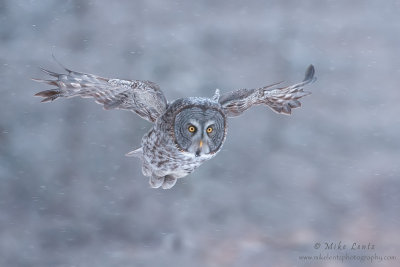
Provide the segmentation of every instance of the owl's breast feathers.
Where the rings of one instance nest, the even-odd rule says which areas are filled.
[[[202,155],[198,157],[191,153],[179,150],[174,141],[171,135],[160,131],[157,124],[142,138],[142,152],[143,174],[146,176],[150,176],[155,175],[160,177],[168,175],[172,175],[177,178],[183,177],[191,173],[205,161],[216,155]]]

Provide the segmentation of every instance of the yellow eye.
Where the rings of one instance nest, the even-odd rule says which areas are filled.
[[[207,133],[211,133],[213,130],[213,128],[212,127],[208,127],[206,130]]]
[[[194,126],[189,126],[188,129],[189,132],[194,133],[196,131],[196,127]]]

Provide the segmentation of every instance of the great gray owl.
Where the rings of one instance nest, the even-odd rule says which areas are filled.
[[[43,69],[42,70],[49,75],[56,78],[52,80],[33,79],[36,81],[45,82],[58,88],[39,92],[35,95],[44,97],[43,102],[52,101],[60,97],[73,97],[78,96],[95,98],[96,102],[104,105],[104,109],[123,109],[132,111],[154,124],[148,133],[143,136],[140,148],[128,153],[127,156],[136,156],[142,160],[142,171],[144,175],[149,177],[150,187],[168,189],[174,186],[177,180],[191,173],[205,161],[214,157],[221,149],[226,137],[227,129],[227,118],[238,116],[251,107],[260,104],[266,104],[277,113],[291,114],[291,109],[302,106],[298,99],[311,93],[303,91],[304,86],[314,81],[314,68],[311,64],[307,70],[303,82],[291,86],[279,88],[274,84],[255,89],[241,89],[220,95],[218,88],[212,98],[196,97],[187,97],[168,102],[157,84],[149,81],[113,79],[100,77],[95,75],[77,72],[65,68],[67,74],[60,74]]]

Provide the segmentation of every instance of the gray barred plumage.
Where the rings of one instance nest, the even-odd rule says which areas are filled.
[[[56,78],[55,80],[33,79],[37,81],[56,86],[58,88],[39,92],[35,95],[44,97],[43,102],[52,101],[60,97],[92,97],[106,109],[123,109],[133,111],[143,118],[154,123],[149,132],[143,136],[140,148],[128,153],[127,156],[134,156],[142,159],[142,173],[149,178],[151,187],[168,189],[174,186],[178,178],[184,177],[192,172],[205,161],[214,157],[221,149],[226,137],[227,129],[227,118],[237,116],[253,106],[263,104],[268,106],[277,113],[291,114],[291,109],[300,107],[299,99],[311,93],[303,91],[304,86],[316,80],[314,76],[314,68],[311,64],[306,72],[303,82],[287,87],[277,88],[278,83],[257,89],[241,89],[220,95],[218,88],[212,98],[190,97],[182,98],[169,103],[156,83],[148,81],[112,79],[104,78],[99,76],[77,72],[65,68],[67,74],[60,74],[42,69],[45,73]]]

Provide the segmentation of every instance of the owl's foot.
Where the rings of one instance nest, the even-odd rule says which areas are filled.
[[[149,180],[149,183],[152,188],[157,188],[161,187],[164,183],[164,177],[151,176]]]
[[[168,175],[166,177],[165,175],[164,181],[162,185],[162,188],[165,189],[169,189],[173,187],[176,183],[177,182],[177,178],[172,177],[174,176]]]

